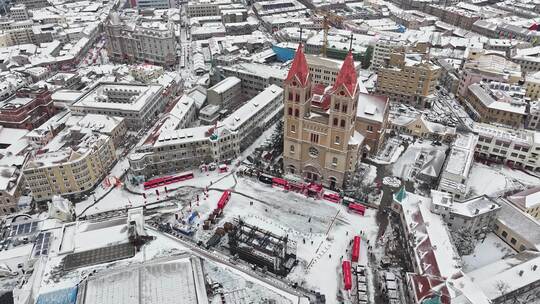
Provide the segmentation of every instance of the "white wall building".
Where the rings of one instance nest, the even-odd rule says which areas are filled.
[[[159,130],[152,143],[148,143],[135,149],[128,157],[132,174],[147,178],[158,175],[169,174],[190,169],[209,162],[222,162],[233,159],[256,139],[259,134],[256,130],[261,130],[274,117],[282,115],[283,89],[272,85],[248,102],[217,125],[217,129],[213,126],[203,126],[191,128]]]
[[[467,183],[468,178],[473,161],[475,148],[478,141],[478,136],[472,133],[462,134],[458,133],[452,146],[441,175],[438,190],[450,193],[457,199],[464,198],[466,195],[468,190]]]
[[[95,114],[103,114],[113,116],[124,117],[128,128],[133,129],[139,129],[148,124],[161,113],[166,103],[166,99],[162,97],[163,87],[160,85],[149,85],[109,82],[101,82],[96,84],[84,94],[82,95],[69,107],[76,114],[82,115],[90,113]]]

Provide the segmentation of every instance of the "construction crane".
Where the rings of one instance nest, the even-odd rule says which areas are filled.
[[[324,16],[323,17],[323,38],[322,55],[326,57],[327,56],[328,40],[328,32],[331,26],[338,28],[341,28],[344,18],[340,16],[334,14],[328,11],[319,9],[317,11],[316,9],[316,14]]]

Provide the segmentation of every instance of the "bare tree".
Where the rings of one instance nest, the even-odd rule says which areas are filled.
[[[496,290],[500,292],[501,296],[503,296],[508,293],[508,292],[510,288],[509,284],[506,282],[501,280],[497,280],[499,281],[496,281],[494,286]]]

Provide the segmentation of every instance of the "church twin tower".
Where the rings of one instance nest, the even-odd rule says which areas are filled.
[[[343,189],[344,184],[354,171],[359,157],[359,153],[363,138],[355,129],[356,112],[359,90],[352,52],[347,55],[339,72],[333,86],[325,88],[319,84],[312,84],[308,65],[301,45],[299,45],[287,77],[284,82],[284,161],[285,174],[290,174],[301,176],[304,180],[319,183],[334,189]]]

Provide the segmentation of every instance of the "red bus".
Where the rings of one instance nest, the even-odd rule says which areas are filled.
[[[342,267],[344,286],[345,290],[351,290],[352,286],[352,282],[351,265],[350,261],[346,261],[346,260],[342,262]]]
[[[359,214],[363,216],[365,213],[366,207],[360,204],[354,203],[350,203],[348,207],[350,212],[353,212]]]
[[[284,189],[287,190],[289,189],[289,185],[288,181],[280,178],[275,177],[273,178],[272,179],[272,186],[275,187],[279,187]]]
[[[339,203],[341,201],[341,197],[338,194],[334,193],[324,193],[323,196],[324,199],[334,203]]]
[[[192,179],[195,177],[194,176],[193,172],[189,171],[190,172],[185,172],[180,174],[169,176],[162,177],[153,179],[148,181],[143,184],[145,190],[167,185],[186,180]]]
[[[361,239],[359,236],[355,236],[353,240],[352,256],[351,260],[354,262],[358,262],[359,261],[360,249],[360,245]]]
[[[230,199],[231,195],[231,191],[229,190],[225,190],[227,191],[224,191],[221,197],[218,202],[217,208],[219,209],[223,209],[226,205]]]

